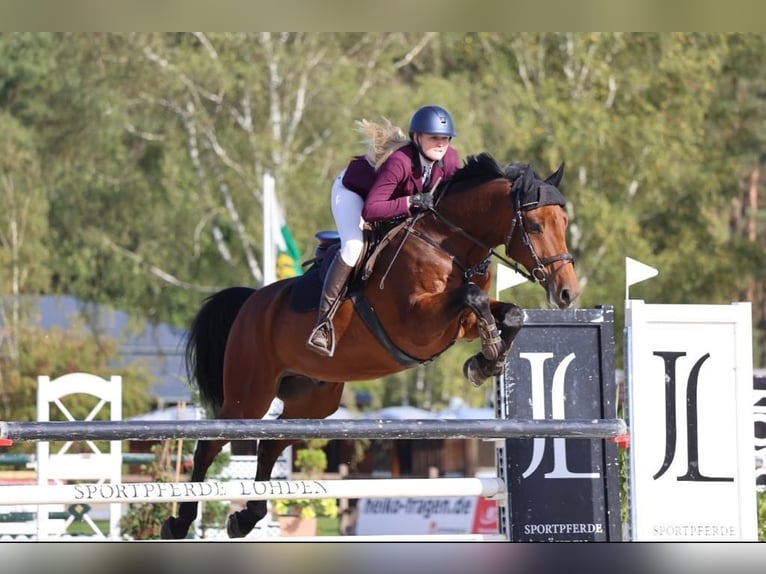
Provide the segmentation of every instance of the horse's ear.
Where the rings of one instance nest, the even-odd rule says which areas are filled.
[[[545,181],[555,187],[558,187],[561,180],[563,176],[564,170],[564,163],[562,162],[559,167],[552,175],[548,177]]]

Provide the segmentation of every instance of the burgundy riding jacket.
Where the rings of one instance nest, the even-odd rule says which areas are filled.
[[[410,144],[397,150],[385,161],[376,174],[373,168],[363,156],[356,157],[350,162],[343,179],[343,183],[347,188],[360,194],[365,200],[362,216],[366,221],[390,220],[397,217],[410,215],[407,196],[422,192],[422,169],[416,149]],[[459,154],[454,148],[449,147],[443,159],[435,163],[432,169],[430,184],[434,184],[438,178],[445,180],[453,175],[459,167]]]

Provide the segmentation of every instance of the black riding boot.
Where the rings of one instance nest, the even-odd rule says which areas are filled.
[[[332,320],[338,305],[337,304],[353,267],[345,264],[338,250],[325,278],[319,304],[317,320],[307,342],[307,347],[319,354],[330,357],[334,355],[335,339]]]

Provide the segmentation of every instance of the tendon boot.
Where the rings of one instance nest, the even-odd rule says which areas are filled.
[[[335,335],[332,320],[337,309],[340,298],[353,267],[345,264],[338,250],[325,278],[319,304],[317,319],[306,344],[308,348],[323,356],[332,357],[335,349]]]

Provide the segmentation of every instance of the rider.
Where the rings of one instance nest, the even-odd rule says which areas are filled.
[[[390,137],[396,150],[384,156],[381,166],[371,154],[354,157],[344,171],[336,179],[332,187],[331,206],[341,242],[341,248],[337,253],[325,278],[316,321],[306,345],[319,354],[331,357],[334,353],[334,333],[332,320],[347,280],[362,253],[362,229],[365,221],[389,220],[434,207],[429,185],[452,176],[459,167],[459,153],[449,144],[456,134],[451,115],[443,108],[436,105],[428,105],[417,109],[410,119],[408,133],[409,139]]]

